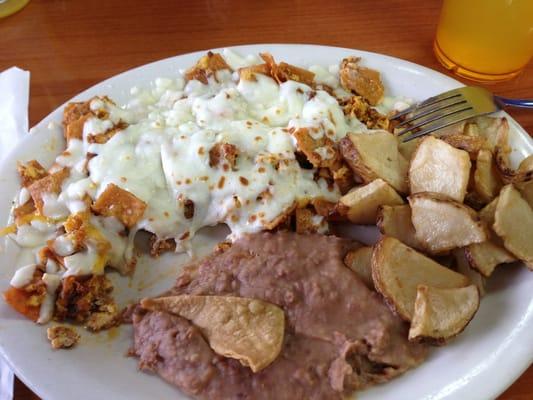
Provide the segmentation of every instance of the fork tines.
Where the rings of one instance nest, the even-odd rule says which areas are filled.
[[[403,140],[408,141],[472,117],[476,115],[472,106],[463,95],[459,89],[455,89],[436,96],[431,97],[400,112],[392,117],[391,120],[396,120],[406,115],[406,118],[396,128],[405,128],[396,134],[400,136],[410,133],[413,134]]]

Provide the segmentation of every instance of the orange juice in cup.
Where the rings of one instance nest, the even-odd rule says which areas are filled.
[[[25,6],[30,1],[28,0],[0,0],[0,18],[5,17],[6,17],[17,12]]]
[[[444,0],[434,46],[435,55],[443,65],[457,74],[464,77],[480,81],[500,81],[509,79],[517,75],[526,65],[533,55],[533,0]]]

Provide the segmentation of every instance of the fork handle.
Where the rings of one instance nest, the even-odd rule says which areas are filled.
[[[527,108],[533,109],[533,99],[511,99],[503,97],[498,96],[494,96],[496,100],[500,105],[504,107],[508,106],[512,107]]]

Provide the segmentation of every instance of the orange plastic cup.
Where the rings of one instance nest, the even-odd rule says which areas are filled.
[[[434,46],[436,56],[443,66],[460,76],[481,82],[493,82],[507,80],[516,76],[527,64],[533,55],[533,0],[444,0]]]

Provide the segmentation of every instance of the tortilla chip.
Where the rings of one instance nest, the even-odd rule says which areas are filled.
[[[237,359],[244,365],[250,367],[253,372],[258,372],[273,362],[281,351],[284,334],[285,322],[283,310],[272,304],[256,299],[225,296],[205,296],[182,295],[142,300],[141,306],[152,311],[163,311],[178,315],[189,320],[200,329],[214,351],[222,356]]]
[[[114,184],[109,184],[104,191],[93,204],[92,209],[95,213],[106,216],[113,216],[123,223],[126,227],[130,228],[136,224],[142,217],[147,206],[145,202],[138,198],[133,194],[121,188]]]
[[[33,183],[47,176],[48,172],[44,168],[38,161],[34,160],[30,160],[25,164],[21,163],[17,163],[17,168],[21,181],[21,187],[28,187]]]
[[[28,188],[28,189],[33,200],[36,208],[41,215],[43,213],[44,201],[43,197],[45,194],[52,193],[58,194],[61,190],[61,186],[64,180],[69,176],[70,172],[67,168],[63,168],[57,172],[53,173],[42,178],[32,183]]]

